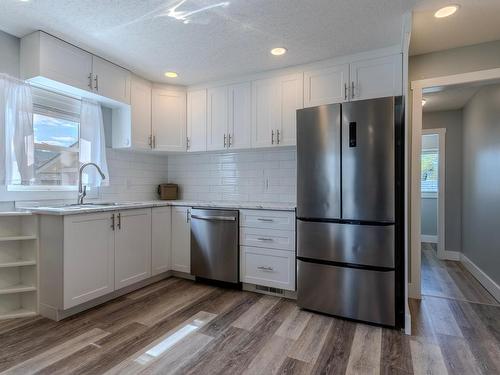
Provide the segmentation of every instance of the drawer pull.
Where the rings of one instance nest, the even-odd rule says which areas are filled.
[[[270,242],[275,241],[271,238],[257,238],[258,241],[263,241]]]
[[[273,271],[275,270],[271,267],[261,266],[256,267],[260,270],[265,271],[269,271],[267,272]]]
[[[274,221],[273,219],[261,218],[257,218],[258,221],[269,222],[274,222]]]

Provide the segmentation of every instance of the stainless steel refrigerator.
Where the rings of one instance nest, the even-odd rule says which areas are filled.
[[[403,327],[403,255],[402,251],[403,147],[403,111],[402,96],[382,98],[308,108],[297,111],[297,233],[298,305],[304,308],[347,318],[395,327]]]

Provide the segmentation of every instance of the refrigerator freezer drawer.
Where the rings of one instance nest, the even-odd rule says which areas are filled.
[[[395,275],[393,270],[388,272],[341,267],[305,262],[298,260],[298,305],[303,308],[337,316],[390,326],[395,326]]]
[[[307,258],[334,262],[354,264],[366,266],[394,268],[395,264],[395,225],[364,225],[323,222],[313,222],[297,220],[297,256]]]

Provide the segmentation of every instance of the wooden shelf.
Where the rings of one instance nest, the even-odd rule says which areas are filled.
[[[19,309],[10,311],[2,313],[0,313],[0,320],[5,319],[23,318],[36,316],[37,314],[36,312],[28,309],[22,308]]]
[[[35,291],[38,289],[34,286],[30,285],[17,284],[19,285],[14,285],[2,288],[0,288],[0,295],[10,294],[17,293],[22,293]]]
[[[38,236],[34,235],[19,235],[17,236],[0,236],[0,242],[7,241],[11,241],[30,240],[36,240]]]
[[[34,260],[17,260],[19,261],[1,262],[0,260],[0,268],[18,267],[27,266],[31,266],[36,265],[36,261]]]

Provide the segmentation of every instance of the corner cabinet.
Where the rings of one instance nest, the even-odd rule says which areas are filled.
[[[151,260],[152,268],[152,276],[156,275],[171,269],[171,254],[172,232],[172,220],[171,207],[156,207],[152,209],[152,224],[151,229],[152,237],[151,235],[152,243],[152,262]]]
[[[152,149],[159,151],[186,151],[186,92],[182,90],[153,86],[152,93]]]
[[[172,270],[187,273],[191,273],[191,255],[190,246],[191,242],[190,225],[190,207],[172,207]]]
[[[296,110],[303,108],[303,73],[299,73],[278,77],[252,81],[252,147],[264,147],[296,145]]]

